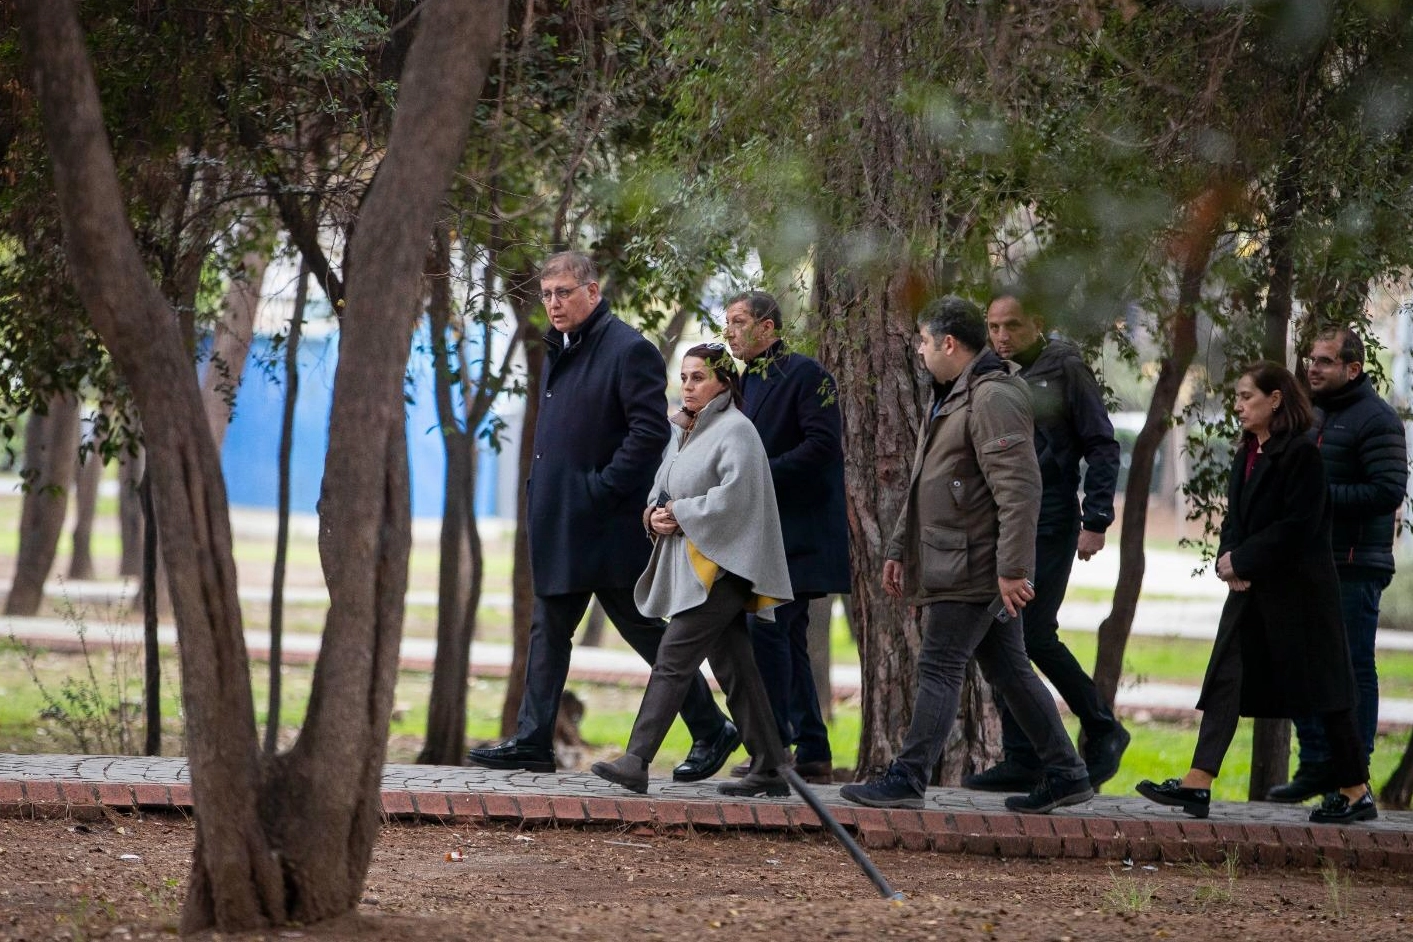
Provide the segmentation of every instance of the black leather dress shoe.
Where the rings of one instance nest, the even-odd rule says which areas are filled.
[[[1266,801],[1284,803],[1298,803],[1314,797],[1337,791],[1338,786],[1332,763],[1303,763],[1298,766],[1294,775],[1288,783],[1275,786],[1267,791]]]
[[[1160,804],[1179,807],[1186,813],[1197,818],[1205,818],[1209,815],[1211,795],[1210,789],[1204,789],[1182,786],[1179,779],[1168,779],[1161,783],[1144,780],[1138,783],[1136,790],[1146,798]]]
[[[722,768],[730,756],[742,743],[738,728],[728,719],[716,737],[695,741],[685,760],[673,770],[673,780],[679,782],[693,782],[709,778]]]
[[[1122,757],[1130,742],[1131,737],[1124,727],[1116,723],[1114,728],[1108,733],[1087,742],[1084,757],[1091,785],[1096,788],[1113,778],[1120,766]]]
[[[512,739],[495,746],[468,750],[467,759],[469,763],[493,769],[508,770],[523,770],[532,772],[551,773],[556,771],[555,759],[552,752],[533,749]]]
[[[1371,792],[1366,790],[1363,796],[1352,802],[1344,795],[1337,791],[1325,796],[1321,804],[1311,811],[1310,821],[1314,823],[1344,824],[1377,819],[1377,809]]]

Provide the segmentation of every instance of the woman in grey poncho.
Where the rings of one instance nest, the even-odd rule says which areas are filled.
[[[720,344],[700,344],[687,351],[682,362],[683,411],[671,419],[679,428],[666,450],[643,521],[656,546],[635,589],[635,602],[645,615],[670,618],[624,757],[592,765],[594,774],[641,794],[648,788],[648,769],[681,705],[691,679],[705,658],[726,693],[728,707],[753,758],[748,776],[719,786],[722,794],[784,796],[790,789],[778,769],[788,761],[754,658],[745,616],[748,611],[769,619],[771,609],[793,598],[768,459],[753,424],[740,411],[739,378],[729,354]]]

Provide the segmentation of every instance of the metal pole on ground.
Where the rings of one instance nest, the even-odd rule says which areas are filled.
[[[893,901],[901,901],[907,899],[902,892],[894,890],[864,851],[832,815],[820,799],[793,768],[785,767],[780,769],[791,786],[844,847],[876,887],[883,898]]]

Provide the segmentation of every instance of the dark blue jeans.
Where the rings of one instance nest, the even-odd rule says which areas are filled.
[[[781,741],[796,748],[796,761],[800,763],[832,761],[832,754],[827,729],[820,707],[807,646],[810,599],[800,598],[775,608],[775,622],[765,622],[751,614],[748,619],[756,665],[764,681]]]
[[[1367,757],[1372,755],[1377,727],[1379,703],[1378,680],[1375,658],[1375,643],[1381,595],[1388,582],[1387,578],[1380,580],[1342,580],[1340,584],[1341,614],[1344,622],[1357,689],[1357,724]],[[1331,762],[1332,754],[1320,721],[1314,717],[1301,717],[1294,721],[1299,743],[1299,761],[1301,765]]]
[[[1024,608],[1024,641],[1026,652],[1036,669],[1049,680],[1079,722],[1089,742],[1113,732],[1119,724],[1092,679],[1058,635],[1058,610],[1064,598],[1075,559],[1079,529],[1078,522],[1057,533],[1040,533],[1036,540],[1035,596]],[[1027,766],[1039,767],[1040,759],[1030,741],[1002,699],[998,697],[1004,758]]]
[[[940,757],[957,714],[967,664],[974,655],[987,681],[996,688],[1039,753],[1040,760],[1049,773],[1066,780],[1084,779],[1087,773],[1061,721],[1054,699],[1033,671],[1023,645],[1021,617],[1000,624],[987,613],[987,603],[941,602],[926,606],[918,665],[917,687],[910,725],[893,765],[904,772],[921,795]]]

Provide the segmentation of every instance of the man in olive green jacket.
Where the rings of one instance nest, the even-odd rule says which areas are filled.
[[[931,301],[921,314],[919,354],[934,380],[933,401],[922,426],[907,499],[886,554],[882,586],[888,594],[925,609],[916,694],[911,723],[900,751],[882,778],[840,789],[843,798],[874,807],[922,808],[926,785],[940,757],[958,708],[966,666],[973,655],[1036,747],[1047,769],[1032,793],[1005,799],[1008,809],[1039,814],[1093,797],[1085,769],[1060,720],[1053,698],[1033,672],[1025,651],[1019,612],[1034,594],[1031,583],[1042,481],[1032,441],[1033,421],[1028,390],[1009,365],[986,347],[987,331],[981,309],[964,299],[949,296]]]

